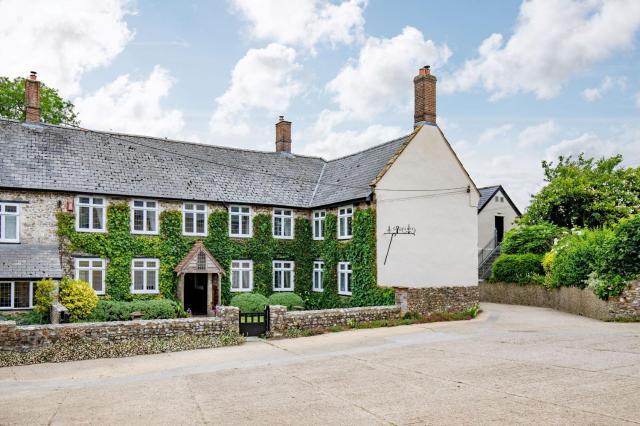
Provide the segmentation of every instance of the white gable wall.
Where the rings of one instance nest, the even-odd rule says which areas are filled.
[[[478,281],[477,276],[478,217],[477,208],[479,196],[473,184],[461,166],[437,127],[427,125],[422,128],[376,185],[377,215],[377,259],[378,285],[392,287],[421,287],[476,286]],[[398,235],[393,238],[386,265],[384,261],[391,236],[385,234],[388,227],[410,225],[416,229],[416,235]],[[383,189],[440,189],[432,192],[404,192],[386,191]],[[443,188],[464,188],[453,194],[442,195]],[[466,188],[470,185],[472,190],[467,194]]]
[[[495,216],[500,216],[504,217],[504,230],[505,234],[509,230],[515,227],[515,221],[518,215],[511,205],[504,194],[500,189],[485,206],[478,215],[478,248],[481,249],[490,242],[493,237],[495,228]],[[495,200],[496,196],[504,198],[503,202]]]

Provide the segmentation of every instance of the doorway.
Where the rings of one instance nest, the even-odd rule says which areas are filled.
[[[495,216],[495,226],[497,241],[497,243],[499,243],[503,240],[504,232],[504,217],[500,216]]]
[[[207,297],[208,275],[207,273],[187,273],[184,277],[184,307],[185,311],[191,310],[192,315],[207,315]]]

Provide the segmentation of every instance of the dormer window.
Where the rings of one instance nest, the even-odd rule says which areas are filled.
[[[10,203],[0,203],[0,243],[19,243],[20,214],[20,207],[18,204]]]
[[[106,232],[106,201],[104,198],[100,197],[79,196],[76,200],[76,230],[82,232]]]

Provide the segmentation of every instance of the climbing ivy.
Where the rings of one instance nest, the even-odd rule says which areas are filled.
[[[301,296],[308,308],[320,308],[393,304],[393,292],[376,287],[375,230],[375,214],[372,208],[355,210],[353,226],[353,236],[352,240],[342,241],[337,239],[337,222],[335,214],[327,214],[325,220],[325,239],[320,241],[313,240],[311,224],[307,218],[295,218],[295,237],[292,241],[272,238],[272,223],[270,214],[258,214],[253,217],[253,237],[245,239],[228,237],[228,211],[217,210],[210,213],[208,221],[208,235],[202,242],[225,270],[229,270],[232,259],[248,259],[253,260],[254,292],[269,296],[272,292],[272,260],[291,260],[295,262],[295,292]],[[85,233],[76,231],[73,213],[58,213],[58,231],[65,249],[70,252],[85,253],[109,259],[106,275],[106,297],[117,300],[145,299],[159,297],[175,299],[177,280],[174,268],[188,252],[197,238],[182,236],[182,212],[170,210],[160,214],[160,232],[158,236],[135,235],[130,233],[130,209],[127,203],[111,203],[107,210],[107,233]],[[134,257],[160,258],[159,295],[132,295],[130,291],[131,283],[131,262]],[[336,264],[341,261],[350,261],[353,267],[352,284],[352,297],[338,296]],[[312,292],[313,261],[321,258],[325,262],[324,292]],[[228,273],[222,276],[222,304],[228,304],[232,296],[230,289],[230,277]]]

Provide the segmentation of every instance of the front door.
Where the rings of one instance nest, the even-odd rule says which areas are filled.
[[[499,243],[503,240],[504,232],[504,217],[500,216],[495,216],[495,227],[496,231],[497,241]]]
[[[208,274],[204,273],[186,273],[184,279],[184,308],[187,312],[189,309],[193,315],[207,315],[207,290]]]

